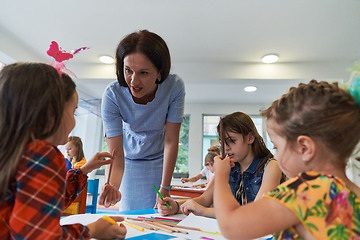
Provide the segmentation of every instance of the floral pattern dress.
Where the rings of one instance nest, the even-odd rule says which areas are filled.
[[[324,175],[314,172],[305,172],[296,177],[292,178],[280,185],[273,191],[264,197],[272,199],[277,201],[289,208],[300,220],[314,238],[323,240],[327,239],[332,240],[360,240],[360,200],[344,183],[341,179],[328,175]],[[273,239],[284,240],[302,240],[292,227],[281,232],[274,234]]]

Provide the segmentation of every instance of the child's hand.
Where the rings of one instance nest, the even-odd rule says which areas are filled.
[[[189,178],[181,178],[181,182],[184,183],[188,182],[189,180]]]
[[[159,190],[160,194],[164,197],[162,198],[169,197],[170,199],[171,195],[170,197],[170,191],[163,188],[160,188]],[[154,208],[156,209],[158,208],[157,203],[156,201]],[[160,195],[157,195],[157,199],[161,200],[162,199],[158,196]]]
[[[107,208],[113,205],[114,205],[121,200],[121,194],[118,188],[116,188],[113,186],[109,184],[105,183],[105,184],[102,189],[102,191],[99,197],[98,203],[100,204],[98,205],[103,205]]]
[[[169,197],[165,197],[164,200],[161,200],[161,198],[157,198],[157,202],[158,212],[161,214],[159,215],[165,216],[177,214],[177,212],[176,212],[178,209],[177,204],[173,199]],[[170,205],[171,209],[168,208],[166,204],[167,203]]]
[[[126,227],[122,224],[119,225],[111,223],[102,218],[100,218],[95,222],[88,225],[87,226],[89,229],[90,234],[90,238],[101,239],[124,239],[126,235],[127,231]],[[122,217],[115,217],[113,216],[111,217],[114,221],[119,222],[123,221],[125,219]]]
[[[192,213],[198,216],[203,216],[203,214],[206,208],[202,206],[193,200],[191,199],[189,200],[188,200],[180,206],[180,208],[183,213],[183,214],[188,215],[191,213]]]
[[[95,169],[96,169],[104,165],[112,163],[112,156],[110,153],[106,152],[100,152],[102,153],[97,153],[88,161],[81,167],[80,168],[84,174],[87,174]],[[109,160],[105,160],[105,158],[110,158]]]
[[[221,174],[227,176],[230,174],[230,170],[232,166],[230,165],[234,165],[234,162],[227,157],[225,159],[221,159],[221,157],[220,156],[216,156],[215,158],[214,156],[214,161],[215,175]]]

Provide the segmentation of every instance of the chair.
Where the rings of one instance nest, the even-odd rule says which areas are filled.
[[[92,195],[92,203],[86,205],[86,213],[90,213],[95,214],[96,212],[97,203],[98,193],[99,179],[88,179],[88,184],[87,193],[88,195]]]
[[[83,190],[73,202],[70,206],[69,206],[63,211],[62,216],[68,216],[74,214],[85,214],[86,207],[86,203],[87,193],[88,183],[86,183],[86,185],[84,189]]]

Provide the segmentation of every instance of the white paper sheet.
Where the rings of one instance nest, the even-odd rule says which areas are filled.
[[[167,235],[172,236],[171,240],[180,240],[203,239],[200,237],[205,237],[208,239],[218,240],[222,240],[226,239],[221,235],[217,235],[193,230],[186,230],[189,234],[174,233],[170,234],[160,231],[155,231],[146,229],[142,232],[130,227],[126,226],[127,232],[126,239],[132,240],[130,239],[133,237],[145,236],[141,239],[156,239],[156,234]],[[190,227],[199,228],[204,231],[215,233],[216,232],[220,232],[220,230],[216,219],[199,216],[195,216],[192,212],[188,217],[182,214],[175,215],[168,217],[174,219],[183,219],[178,225]],[[80,223],[84,225],[94,222],[103,216],[103,214],[78,214],[76,215],[72,215],[61,219],[60,222],[61,225]],[[139,215],[129,215],[109,214],[106,216],[120,216],[133,218],[137,218]],[[146,215],[140,215],[145,217],[161,217],[160,214],[150,214]],[[268,239],[271,235],[264,237],[256,239],[258,240],[263,240]],[[146,234],[153,234],[147,237]]]

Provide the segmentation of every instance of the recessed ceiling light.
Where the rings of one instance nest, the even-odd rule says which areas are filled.
[[[114,63],[114,59],[112,57],[108,56],[100,56],[99,59],[100,61],[106,64],[110,64]]]
[[[270,54],[266,55],[262,58],[262,62],[265,63],[273,63],[277,61],[279,57],[277,55],[273,54]]]
[[[257,90],[257,87],[253,86],[248,86],[244,88],[244,91],[249,92],[253,92]]]

